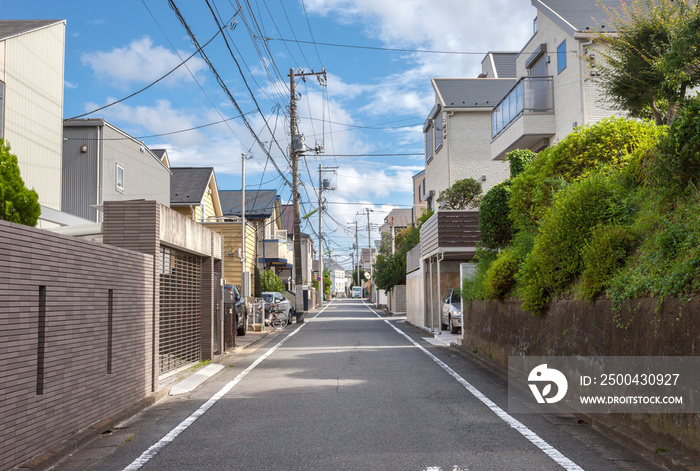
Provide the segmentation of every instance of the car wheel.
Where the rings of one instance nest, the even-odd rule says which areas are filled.
[[[446,330],[448,326],[448,325],[443,322],[442,319],[440,320],[441,330]]]
[[[450,322],[450,332],[453,334],[458,334],[460,329],[460,327],[453,324],[451,320]]]
[[[244,322],[242,326],[237,328],[237,335],[240,336],[245,336],[247,331],[247,319],[244,319]]]

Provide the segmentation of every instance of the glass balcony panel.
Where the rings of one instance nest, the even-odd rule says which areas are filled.
[[[512,122],[520,116],[520,114],[530,112],[549,112],[553,111],[553,98],[552,77],[523,77],[492,111],[493,133],[494,138]]]

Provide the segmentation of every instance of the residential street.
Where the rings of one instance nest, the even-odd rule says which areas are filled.
[[[661,469],[571,417],[507,414],[506,380],[450,348],[434,346],[423,339],[428,334],[394,317],[382,317],[361,300],[335,300],[321,312],[309,314],[304,324],[294,324],[281,332],[269,335],[248,352],[237,356],[228,367],[188,395],[167,398],[129,422],[111,436],[100,437],[86,449],[53,468],[57,471],[84,469],[115,470],[213,470],[236,469],[269,470],[518,470],[644,470]]]

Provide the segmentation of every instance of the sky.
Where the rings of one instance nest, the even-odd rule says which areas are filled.
[[[529,0],[235,0],[126,0],[118,1],[57,0],[0,0],[0,19],[66,19],[64,117],[103,118],[153,149],[167,149],[172,166],[214,166],[219,190],[241,190],[241,153],[251,157],[246,162],[246,191],[276,188],[283,204],[291,203],[291,169],[288,157],[289,135],[290,70],[327,73],[324,85],[312,76],[296,80],[299,127],[309,148],[323,147],[324,153],[308,152],[300,162],[302,216],[318,207],[318,166],[328,167],[323,174],[336,189],[322,193],[326,202],[323,216],[324,250],[346,268],[352,268],[351,255],[358,220],[360,248],[368,246],[366,208],[370,209],[371,240],[379,239],[377,229],[391,209],[412,207],[412,176],[424,168],[422,126],[435,102],[431,77],[475,78],[481,70],[481,60],[488,51],[519,51],[530,37],[536,11]],[[303,221],[302,230],[317,240],[318,212]]]

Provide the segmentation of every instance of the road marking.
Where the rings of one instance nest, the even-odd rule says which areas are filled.
[[[385,319],[383,319],[385,323],[391,327],[434,361],[456,380],[461,384],[475,397],[511,427],[517,431],[567,471],[584,471],[583,469],[545,441],[526,426],[503,410],[446,364],[439,359],[419,344],[404,332]],[[380,318],[383,317],[373,309],[373,308],[363,301],[363,304],[372,312]]]
[[[207,411],[237,384],[290,338],[301,330],[306,324],[301,324],[298,328],[294,330],[242,372],[223,387],[198,409],[174,428],[160,440],[145,451],[135,460],[129,465],[122,471],[134,471],[138,470],[154,457],[156,456],[158,452],[171,442]],[[314,318],[318,317],[322,312],[332,304],[331,300]]]

